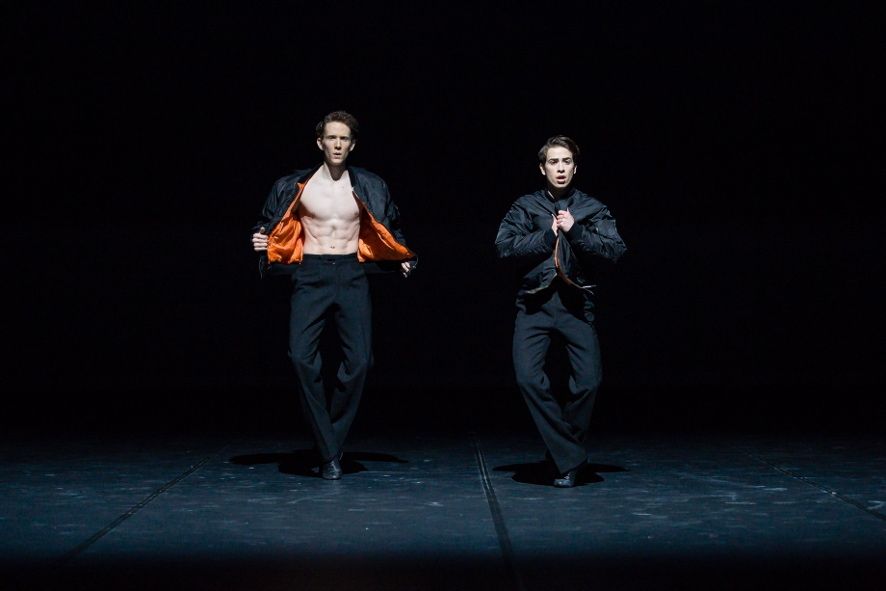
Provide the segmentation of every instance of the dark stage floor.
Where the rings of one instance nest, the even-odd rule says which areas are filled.
[[[674,436],[599,436],[594,442],[591,468],[578,488],[563,490],[549,487],[540,462],[544,450],[534,437],[483,434],[455,436],[395,434],[353,438],[347,449],[344,480],[329,483],[315,476],[306,443],[287,436],[96,437],[71,438],[9,437],[3,444],[0,553],[4,578],[10,588],[119,589],[602,589],[765,588],[777,582],[782,589],[881,589],[886,571],[886,441],[874,437]]]

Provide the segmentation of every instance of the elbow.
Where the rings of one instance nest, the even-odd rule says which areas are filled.
[[[611,262],[614,263],[618,262],[625,253],[626,253],[627,249],[624,244],[620,244],[617,248],[614,249],[610,258]]]
[[[502,259],[507,258],[512,255],[512,250],[506,243],[502,242],[496,242],[494,247],[495,253],[497,258]]]

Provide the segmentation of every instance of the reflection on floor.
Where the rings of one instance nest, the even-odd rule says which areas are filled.
[[[541,442],[529,435],[392,435],[353,438],[346,449],[342,481],[320,480],[309,442],[287,436],[87,437],[73,438],[20,437],[3,441],[0,471],[0,573],[10,588],[173,589],[507,589],[740,589],[772,585],[801,589],[879,589],[886,573],[886,440],[865,438],[610,436],[592,441],[589,467],[574,489],[553,489]]]

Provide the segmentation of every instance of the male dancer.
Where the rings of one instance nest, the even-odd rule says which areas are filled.
[[[356,413],[371,358],[371,310],[366,273],[369,268],[398,268],[405,277],[411,273],[416,257],[407,247],[399,222],[399,213],[383,180],[371,172],[346,165],[346,160],[355,147],[359,129],[357,120],[349,113],[337,111],[327,115],[316,127],[316,143],[323,155],[323,163],[311,170],[301,170],[275,181],[251,236],[254,250],[263,254],[261,262],[263,270],[270,273],[287,272],[292,274],[290,314],[289,352],[297,377],[303,409],[310,424],[321,461],[320,474],[325,480],[341,479],[342,446]],[[323,383],[318,345],[327,320],[331,320],[339,337],[343,358],[334,383],[328,387]]]
[[[496,239],[497,255],[517,261],[520,277],[513,345],[513,355],[517,382],[557,471],[554,486],[567,488],[575,485],[577,476],[587,461],[586,440],[593,406],[601,375],[599,344],[594,326],[592,280],[595,263],[602,259],[617,260],[626,250],[613,218],[604,204],[571,186],[580,152],[575,142],[566,136],[550,137],[538,153],[540,170],[546,181],[546,188],[521,197],[515,201],[501,223]],[[554,396],[544,365],[551,338],[556,333],[564,339],[571,368],[569,379],[569,397],[562,406]]]

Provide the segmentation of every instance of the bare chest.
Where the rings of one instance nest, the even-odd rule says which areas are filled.
[[[311,179],[305,187],[299,202],[299,214],[303,217],[307,217],[318,222],[347,221],[355,221],[359,219],[359,209],[349,182],[325,182],[319,179]]]

